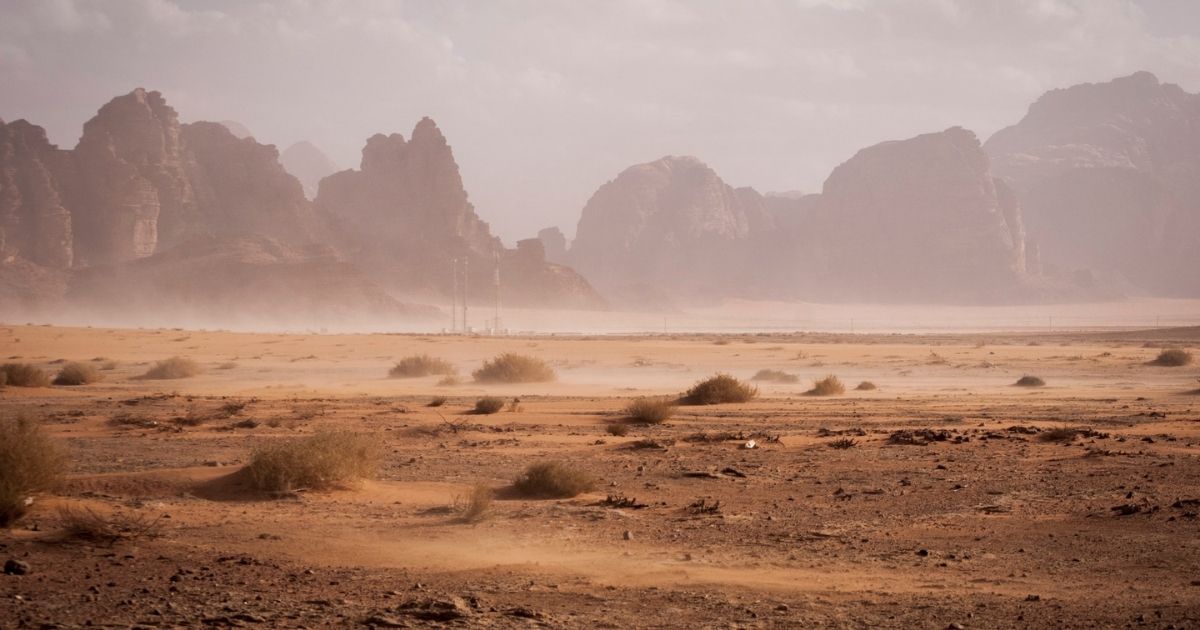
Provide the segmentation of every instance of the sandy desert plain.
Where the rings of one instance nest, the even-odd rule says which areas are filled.
[[[82,386],[7,387],[0,391],[0,415],[37,420],[67,454],[67,473],[55,490],[38,495],[28,515],[0,537],[0,559],[26,563],[25,575],[0,575],[0,627],[278,627],[455,625],[477,627],[902,627],[943,628],[1111,627],[1188,628],[1200,625],[1200,368],[1148,365],[1163,347],[1197,348],[1200,328],[1060,333],[889,335],[790,334],[478,337],[426,335],[276,334],[8,325],[0,328],[3,361],[34,363],[53,374],[62,359],[103,365],[103,381]],[[326,428],[371,434],[383,453],[377,477],[338,489],[268,495],[251,489],[242,470],[256,448]],[[762,368],[798,375],[797,383],[759,382],[760,396],[748,403],[677,407],[674,417],[659,425],[630,424],[624,437],[608,433],[634,396],[675,395],[719,371],[747,380]],[[595,490],[567,499],[529,499],[509,487],[529,464],[552,460],[583,470],[596,480]],[[554,367],[556,382],[513,385],[473,384],[470,371],[504,351],[543,358]],[[464,379],[458,386],[437,385],[441,377],[387,378],[393,361],[417,353],[451,360]],[[178,380],[137,380],[154,361],[189,356],[203,373]],[[83,537],[64,528],[70,515],[91,514],[111,525],[112,537]],[[497,493],[481,518],[465,522],[461,502],[480,483]],[[805,396],[811,380],[834,373],[848,386],[841,396]],[[468,413],[484,394],[520,400],[519,407],[484,416]],[[1044,378],[1045,387],[1014,387],[1023,374]],[[872,392],[854,389],[864,379],[878,385]]]

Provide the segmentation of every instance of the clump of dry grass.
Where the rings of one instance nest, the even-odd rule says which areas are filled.
[[[795,383],[799,381],[799,376],[779,370],[769,369],[761,369],[750,379],[754,381],[765,381],[783,383]]]
[[[661,424],[670,418],[676,410],[676,401],[663,397],[639,397],[628,404],[624,411],[633,422],[648,424]]]
[[[23,417],[0,418],[0,527],[7,527],[14,523],[26,513],[32,494],[49,489],[58,481],[64,466],[64,459],[58,447],[41,429],[35,422]]]
[[[1193,355],[1188,351],[1178,348],[1170,348],[1168,349],[1163,349],[1156,358],[1148,363],[1152,365],[1164,367],[1178,367],[1185,366],[1191,363],[1193,359]]]
[[[827,443],[830,448],[842,450],[849,449],[857,446],[858,442],[851,438],[841,438]]]
[[[556,461],[533,463],[513,483],[513,489],[520,495],[536,498],[569,498],[595,489],[595,481],[585,472]]]
[[[815,380],[811,389],[805,392],[805,395],[812,396],[826,396],[839,395],[845,393],[845,387],[840,380],[834,375],[829,375],[822,379]]]
[[[500,412],[505,407],[505,399],[498,397],[483,397],[476,401],[473,409],[473,413],[487,415],[494,414]]]
[[[470,492],[464,495],[456,496],[454,500],[454,507],[458,515],[458,521],[465,523],[474,523],[483,520],[494,499],[495,492],[489,487],[483,484],[475,484]]]
[[[873,382],[869,381],[861,381],[855,388],[855,390],[862,391],[869,391],[876,390],[877,386]]]
[[[447,375],[438,381],[437,386],[448,387],[458,386],[462,384],[462,380],[458,376],[454,375]]]
[[[689,389],[680,400],[680,402],[693,405],[705,405],[725,403],[738,403],[747,402],[758,395],[758,389],[742,382],[729,374],[719,373],[711,377],[698,382]]]
[[[443,396],[434,396],[427,404],[428,407],[440,407],[444,405],[447,401],[447,397]]]
[[[1080,434],[1079,430],[1071,428],[1054,428],[1038,434],[1037,439],[1044,442],[1071,442]]]
[[[76,386],[89,384],[102,380],[102,376],[97,368],[89,364],[77,362],[72,362],[64,365],[56,376],[53,381],[53,385],[72,386]]]
[[[189,378],[201,373],[200,366],[190,358],[175,356],[155,363],[149,370],[137,378],[145,380],[163,380]]]
[[[611,435],[618,437],[622,437],[628,435],[629,431],[628,425],[619,422],[617,423],[609,423],[606,427],[606,432]]]
[[[510,353],[504,353],[484,363],[481,367],[472,373],[474,380],[483,383],[519,383],[548,382],[556,379],[556,375],[552,368],[542,360],[535,357]]]
[[[153,538],[161,535],[161,515],[153,518],[147,514],[129,514],[122,512],[114,512],[107,515],[99,513],[89,507],[75,508],[68,506],[59,507],[58,514],[63,538],[101,544],[111,545],[119,541],[141,538]]]
[[[305,437],[274,441],[255,450],[246,469],[252,484],[257,489],[274,492],[285,492],[300,489],[323,489],[349,486],[366,479],[374,478],[377,473],[380,459],[378,441],[370,435],[343,431],[323,430]]]
[[[420,354],[402,358],[389,371],[388,376],[392,378],[411,378],[435,375],[453,375],[458,372],[451,363],[443,359],[432,357],[426,354]]]
[[[1024,375],[1017,380],[1014,384],[1015,386],[1026,387],[1041,387],[1046,385],[1045,381],[1040,377],[1029,375]]]
[[[18,387],[46,387],[50,385],[50,378],[43,370],[33,364],[23,363],[8,363],[0,367],[5,375],[6,385]]]

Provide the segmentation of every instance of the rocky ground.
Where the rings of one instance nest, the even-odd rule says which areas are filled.
[[[400,627],[440,623],[467,626],[638,627],[1195,627],[1200,624],[1200,401],[1197,365],[1169,368],[1146,365],[1162,346],[1195,346],[1198,330],[1042,335],[471,338],[381,335],[256,335],[195,331],[109,330],[16,326],[0,328],[0,355],[53,369],[60,358],[110,364],[104,381],[88,386],[0,389],[0,414],[39,418],[70,453],[70,474],[13,530],[0,534],[0,625],[7,627],[135,626]],[[256,445],[330,426],[372,433],[387,452],[380,477],[353,488],[265,497],[250,490],[238,472]],[[754,403],[682,408],[669,422],[614,436],[605,431],[633,395],[676,393],[720,369],[745,379],[764,367],[797,374],[799,383],[764,383]],[[465,373],[501,350],[537,355],[556,365],[558,383],[520,386],[437,386],[437,378],[386,379],[389,361],[418,351],[448,358]],[[504,490],[528,463],[550,459],[587,469],[599,482],[597,491],[566,500],[524,500]],[[63,510],[91,511],[124,528],[109,539],[80,539],[63,530]],[[135,380],[150,360],[189,355],[206,369],[200,376],[174,381]],[[500,493],[481,522],[461,523],[455,503],[477,483]],[[484,393],[520,399],[517,409],[483,417],[466,411]],[[850,385],[845,395],[803,396],[809,380],[831,373]],[[1025,373],[1045,378],[1045,388],[1013,387]],[[854,391],[859,380],[871,380],[878,390]],[[442,407],[425,406],[435,394],[448,397]]]

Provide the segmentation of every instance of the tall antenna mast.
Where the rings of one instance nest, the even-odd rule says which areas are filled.
[[[498,334],[502,327],[500,319],[501,295],[500,266],[499,252],[494,250],[494,277],[495,299],[494,309],[493,328],[494,333]]]
[[[452,320],[451,332],[455,334],[458,330],[457,324],[458,312],[458,258],[452,258]]]

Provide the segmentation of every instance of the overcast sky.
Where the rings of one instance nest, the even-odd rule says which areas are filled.
[[[363,141],[375,132],[409,133],[420,116],[433,116],[453,146],[470,196],[482,217],[509,243],[550,224],[573,234],[580,210],[594,190],[628,166],[670,154],[698,155],[734,186],[752,185],[761,191],[818,190],[829,171],[863,146],[962,124],[985,137],[1022,116],[1029,103],[1047,89],[1147,70],[1192,92],[1200,91],[1200,0],[846,0],[730,1],[662,0],[407,2],[388,0],[1,0],[0,5],[0,119],[26,118],[45,127],[59,146],[74,147],[84,122],[109,98],[140,86],[161,91],[185,121],[233,119],[247,126],[260,141],[284,147],[303,138],[320,146],[342,167],[357,166]]]

